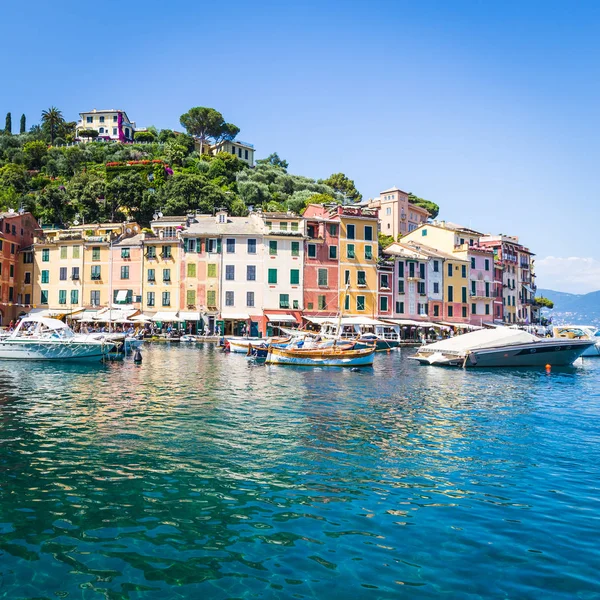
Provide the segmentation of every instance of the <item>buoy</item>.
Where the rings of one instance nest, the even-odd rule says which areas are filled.
[[[135,363],[141,363],[142,361],[142,356],[141,352],[138,347],[135,352],[134,357],[133,359]]]
[[[547,373],[551,372],[551,366],[550,364],[546,364],[545,367]]]

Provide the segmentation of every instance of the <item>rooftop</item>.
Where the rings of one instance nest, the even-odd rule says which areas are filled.
[[[258,221],[249,217],[228,217],[226,223],[220,223],[211,215],[199,215],[191,225],[186,230],[184,235],[188,236],[211,235],[245,235],[250,234],[263,235],[263,225]]]

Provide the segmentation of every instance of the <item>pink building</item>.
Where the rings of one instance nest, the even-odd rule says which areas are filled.
[[[393,318],[394,314],[394,295],[393,291],[394,271],[394,263],[393,259],[389,259],[379,264],[377,268],[378,286],[378,318],[384,319],[387,318]]]
[[[430,213],[425,209],[412,204],[409,200],[407,193],[396,187],[381,192],[379,198],[374,199],[369,202],[369,208],[379,208],[379,214],[380,230],[382,234],[393,236],[394,240],[398,240],[398,235],[403,236],[418,228],[421,224],[427,222]]]
[[[304,315],[310,317],[328,317],[337,315],[339,308],[339,292],[338,288],[339,274],[339,219],[332,218],[330,212],[325,206],[317,204],[309,204],[303,215],[306,224],[307,238],[305,242],[304,265]]]
[[[113,291],[112,302],[118,304],[127,304],[138,309],[142,309],[143,281],[143,234],[138,234],[120,240],[112,245],[112,287]]]
[[[468,257],[470,262],[469,277],[470,323],[481,326],[485,322],[492,322],[494,310],[493,306],[495,290],[494,277],[494,256],[492,250],[478,245],[473,245],[468,248]]]

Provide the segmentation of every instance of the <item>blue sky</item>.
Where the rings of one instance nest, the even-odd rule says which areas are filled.
[[[254,143],[260,157],[276,151],[289,161],[291,172],[320,178],[341,170],[353,179],[366,198],[394,185],[441,204],[441,217],[485,231],[518,235],[537,254],[538,285],[578,293],[600,289],[600,242],[593,236],[600,218],[598,107],[600,98],[598,71],[600,4],[592,2],[464,2],[340,1],[268,2],[108,1],[97,4],[35,0],[25,3],[10,2],[2,9],[5,26],[0,41],[4,84],[0,92],[0,115],[12,110],[14,124],[24,111],[31,125],[48,106],[57,105],[70,120],[89,108],[122,108],[140,125],[179,128],[179,116],[192,106],[213,106],[241,128],[240,139]]]

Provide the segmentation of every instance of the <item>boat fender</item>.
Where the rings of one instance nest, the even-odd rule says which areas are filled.
[[[142,356],[141,352],[138,347],[138,349],[136,349],[134,356],[134,363],[141,363],[142,361]]]

